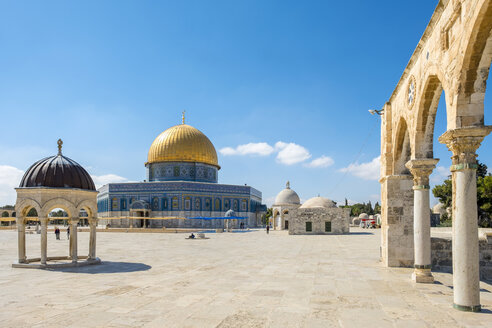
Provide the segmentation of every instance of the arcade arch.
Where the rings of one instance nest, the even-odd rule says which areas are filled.
[[[492,56],[492,0],[440,0],[432,18],[390,98],[383,108],[381,141],[382,233],[382,259],[386,266],[415,266],[413,278],[416,282],[432,282],[430,251],[429,177],[438,162],[434,157],[433,144],[435,119],[439,100],[444,91],[446,105],[447,131],[439,138],[439,142],[445,144],[452,153],[453,203],[453,269],[454,305],[457,309],[469,311],[480,311],[477,212],[476,185],[476,151],[485,137],[492,131],[492,126],[484,126],[484,99]]]

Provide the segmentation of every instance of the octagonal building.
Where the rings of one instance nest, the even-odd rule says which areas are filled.
[[[183,123],[169,128],[156,137],[151,145],[145,165],[147,172],[147,181],[132,183],[110,183],[99,188],[98,203],[98,212],[101,222],[117,227],[223,228],[225,214],[229,210],[233,210],[249,228],[260,224],[261,216],[266,210],[266,206],[262,204],[262,193],[251,186],[218,184],[218,174],[220,169],[216,149],[207,136],[197,129],[185,123],[183,117]]]

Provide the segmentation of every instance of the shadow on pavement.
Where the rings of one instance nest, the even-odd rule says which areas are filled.
[[[374,233],[370,232],[349,232],[350,235],[374,235]]]
[[[142,263],[120,262],[102,261],[102,263],[98,265],[92,265],[81,267],[67,268],[53,269],[49,269],[52,271],[74,273],[96,274],[115,273],[124,273],[133,272],[146,271],[152,268],[151,266]]]

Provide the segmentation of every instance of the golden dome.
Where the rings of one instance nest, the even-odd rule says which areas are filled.
[[[203,163],[215,166],[220,169],[215,148],[209,139],[199,130],[187,124],[180,124],[172,127],[164,131],[153,141],[148,154],[148,161],[146,164],[162,162],[196,162]]]

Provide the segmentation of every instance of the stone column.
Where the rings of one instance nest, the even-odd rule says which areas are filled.
[[[18,234],[18,262],[21,263],[25,263],[27,262],[26,255],[26,250],[25,229],[25,218],[23,217],[19,217],[16,219]]]
[[[480,126],[461,128],[447,131],[439,138],[439,142],[446,144],[449,150],[453,152],[451,169],[453,182],[453,205],[452,230],[453,238],[452,242],[454,307],[459,310],[477,312],[481,311],[479,279],[479,254],[477,198],[476,171],[478,167],[476,160],[476,152],[482,141],[492,130],[492,126]]]
[[[79,221],[79,218],[71,218],[69,222],[70,226],[70,254],[72,261],[73,262],[77,262],[78,258],[77,253],[77,225]]]
[[[430,223],[430,197],[429,192],[430,188],[429,181],[429,177],[439,160],[437,159],[414,159],[406,163],[406,167],[410,170],[414,178],[414,260],[414,271],[411,279],[418,283],[433,283],[434,279],[431,272],[431,246]]]
[[[39,217],[39,218],[41,225],[41,264],[46,264],[47,260],[47,227],[49,219],[46,217]]]
[[[97,218],[91,218],[89,221],[90,229],[90,233],[89,250],[89,254],[88,258],[91,259],[95,259],[96,257],[96,234],[97,222]]]

